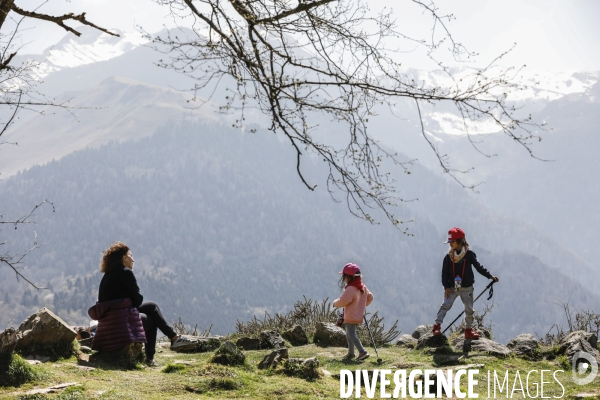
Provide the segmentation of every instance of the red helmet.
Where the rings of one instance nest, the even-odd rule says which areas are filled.
[[[458,239],[465,238],[465,233],[462,229],[455,227],[448,231],[448,238],[446,242],[443,243],[449,243],[454,241]]]

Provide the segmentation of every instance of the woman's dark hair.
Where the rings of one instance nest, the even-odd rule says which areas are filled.
[[[344,291],[346,285],[355,280],[360,278],[360,276],[356,277],[351,275],[346,274],[342,274],[340,279],[339,283],[338,283],[341,290]],[[345,278],[348,277],[350,278],[347,284],[345,281]],[[364,290],[365,289],[361,290],[361,294],[364,294]]]
[[[122,257],[130,250],[128,246],[124,243],[119,241],[114,241],[102,254],[102,258],[101,263],[99,267],[101,272],[105,273],[109,272],[115,268],[123,266]]]

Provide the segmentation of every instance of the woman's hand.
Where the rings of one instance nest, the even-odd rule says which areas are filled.
[[[498,282],[499,280],[500,279],[496,276],[492,276],[492,280],[495,282]]]
[[[450,294],[451,294],[452,290],[451,288],[448,288],[444,290],[444,298],[449,298]]]

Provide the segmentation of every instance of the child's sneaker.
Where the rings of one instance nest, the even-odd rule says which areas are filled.
[[[356,361],[361,361],[366,359],[370,356],[368,352],[365,351],[365,352],[359,354],[357,358],[356,356]]]
[[[184,349],[185,348],[190,347],[197,344],[199,342],[196,340],[194,340],[184,335],[179,335],[177,339],[171,341],[170,349],[175,351]]]
[[[476,340],[480,338],[479,334],[471,328],[466,328],[464,334],[465,332],[465,339],[468,340]]]
[[[355,354],[347,353],[343,358],[342,356],[342,360],[347,361],[347,360],[351,360],[355,358]]]
[[[435,336],[437,336],[441,334],[441,325],[436,323],[436,324],[433,325],[432,334]]]

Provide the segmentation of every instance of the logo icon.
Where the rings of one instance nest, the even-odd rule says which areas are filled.
[[[587,352],[579,351],[574,354],[572,360],[572,374],[574,383],[578,385],[585,385],[593,382],[596,377],[598,373],[598,363],[596,359],[591,355]],[[586,374],[591,368],[591,370],[586,376]]]

